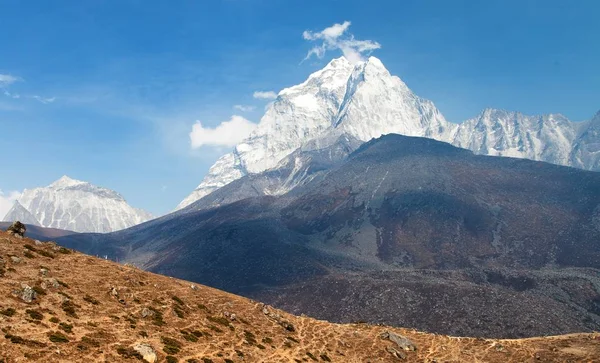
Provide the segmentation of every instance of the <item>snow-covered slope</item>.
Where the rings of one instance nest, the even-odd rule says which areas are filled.
[[[332,140],[327,136],[345,134],[364,142],[385,134],[394,133],[410,136],[421,136],[448,142],[483,155],[518,157],[600,171],[600,113],[592,120],[585,123],[574,123],[558,113],[540,116],[527,116],[517,112],[487,109],[478,116],[460,124],[448,123],[431,101],[418,97],[397,77],[390,74],[379,59],[371,57],[366,61],[352,64],[342,57],[333,60],[324,68],[312,74],[301,84],[282,90],[275,101],[268,107],[256,130],[230,153],[223,156],[213,165],[202,182],[176,209],[181,209],[221,187],[248,174],[254,174],[277,167],[282,160],[307,143],[319,144],[320,140]],[[281,187],[277,193],[284,193],[289,190]]]
[[[121,195],[111,190],[64,176],[48,186],[24,191],[8,214],[4,217],[5,221],[19,220],[26,217],[28,212],[40,226],[69,230],[77,232],[97,232],[101,233],[110,232],[126,228],[147,221],[153,217],[148,213],[132,207],[125,201]]]
[[[233,152],[225,155],[218,160],[201,183],[176,209],[181,209],[217,189],[247,174],[257,173],[276,167],[281,160],[306,143],[317,139],[330,140],[326,136],[331,133],[341,134],[345,133],[364,142],[387,133],[398,133],[411,136],[424,136],[444,140],[456,126],[448,123],[431,102],[418,97],[397,77],[391,75],[377,58],[371,57],[366,61],[354,65],[342,57],[333,60],[324,68],[312,74],[302,84],[282,90],[275,101],[268,107],[257,128],[248,138],[234,148]]]
[[[33,225],[37,226],[41,226],[38,220],[25,208],[16,200],[13,207],[9,210],[4,219],[4,220],[8,222],[19,221],[25,224]]]
[[[565,117],[559,114],[552,114],[540,116],[527,116],[517,112],[510,112],[502,110],[486,109],[480,115],[461,124],[450,141],[453,145],[472,150],[478,154],[497,156],[503,156],[541,160],[563,165],[569,165],[570,155],[573,142],[576,136],[575,125]]]

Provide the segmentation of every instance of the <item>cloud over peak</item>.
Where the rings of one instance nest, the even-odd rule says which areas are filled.
[[[0,220],[2,220],[12,207],[17,199],[20,197],[21,193],[17,191],[12,191],[7,194],[4,194],[2,190],[0,190]]]
[[[253,97],[257,99],[273,99],[277,98],[277,94],[273,91],[256,91],[255,93],[254,91]]]
[[[307,30],[303,32],[303,39],[314,42],[320,42],[320,44],[315,46],[309,50],[304,60],[310,59],[314,55],[318,58],[322,58],[328,50],[334,50],[338,49],[342,51],[345,57],[352,63],[354,63],[365,60],[363,53],[369,53],[382,47],[378,42],[367,40],[356,40],[353,35],[347,32],[352,22],[348,21],[344,21],[341,25],[337,23],[318,32],[314,32]]]
[[[203,147],[201,146],[232,147],[236,145],[249,136],[252,131],[257,127],[257,125],[241,116],[233,115],[230,120],[221,123],[214,128],[204,127],[200,121],[198,121],[193,125],[192,130],[189,134],[192,149]]]

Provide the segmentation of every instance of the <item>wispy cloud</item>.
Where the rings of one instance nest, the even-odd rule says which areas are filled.
[[[234,108],[243,112],[249,112],[254,111],[256,107],[255,106],[247,105],[234,105]]]
[[[37,95],[24,95],[10,91],[9,91],[8,87],[17,82],[24,81],[21,77],[14,76],[9,74],[0,74],[0,88],[4,96],[14,99],[32,99],[44,104],[48,104],[54,102],[56,99],[56,97],[45,97]]]
[[[192,149],[199,148],[203,146],[218,146],[233,147],[239,143],[248,136],[255,129],[257,125],[241,116],[233,115],[230,120],[222,122],[214,128],[204,127],[200,121],[198,121],[193,125],[192,130],[189,134]]]
[[[257,99],[273,99],[277,98],[277,94],[273,91],[256,91],[255,93],[254,91],[253,97]]]
[[[11,84],[22,80],[21,78],[7,74],[0,74],[0,87],[5,87],[10,85]]]
[[[20,197],[21,193],[17,191],[12,191],[7,194],[5,194],[1,189],[0,191],[0,219],[1,221],[4,217],[12,207],[13,206],[15,201]]]
[[[304,60],[310,59],[313,55],[321,59],[328,50],[334,50],[338,49],[342,51],[347,60],[353,63],[364,60],[363,53],[369,53],[374,50],[381,48],[381,45],[377,42],[369,40],[356,40],[353,35],[348,33],[351,21],[345,21],[341,24],[335,24],[318,32],[314,32],[307,30],[303,32],[304,40],[320,42],[320,44],[313,47],[307,54]]]

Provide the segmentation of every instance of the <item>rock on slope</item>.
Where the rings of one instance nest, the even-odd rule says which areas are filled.
[[[48,186],[24,191],[8,214],[4,217],[4,221],[22,220],[26,223],[78,232],[95,232],[104,233],[123,229],[147,221],[153,217],[148,213],[132,207],[117,193],[111,190],[95,186],[87,182],[76,180],[64,176]]]
[[[477,117],[459,125],[447,122],[431,101],[418,97],[397,77],[391,75],[378,58],[371,57],[366,61],[353,65],[343,57],[333,60],[324,68],[312,74],[301,84],[282,90],[275,101],[268,107],[256,130],[230,153],[223,156],[213,165],[202,182],[176,209],[181,209],[223,186],[248,174],[253,174],[277,167],[281,160],[309,142],[321,142],[333,139],[326,136],[345,134],[364,142],[385,134],[394,133],[410,136],[420,136],[445,141],[484,155],[518,157],[593,170],[600,170],[600,113],[590,122],[574,123],[558,113],[541,116],[526,116],[516,112],[486,109]],[[286,193],[290,188],[281,188],[277,193]]]
[[[108,361],[115,362],[293,362],[310,361],[333,362],[442,362],[523,362],[533,360],[548,362],[585,362],[600,359],[600,336],[596,334],[575,334],[563,336],[514,340],[459,338],[428,334],[412,330],[362,324],[334,324],[305,317],[297,317],[247,299],[207,287],[146,272],[131,266],[125,266],[77,253],[50,243],[36,243],[30,239],[16,239],[0,231],[0,360],[6,362],[32,361],[73,362]]]

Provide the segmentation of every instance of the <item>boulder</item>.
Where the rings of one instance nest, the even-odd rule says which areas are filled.
[[[37,297],[37,293],[33,290],[34,289],[26,284],[21,284],[22,289],[19,293],[19,297],[24,301],[28,303],[30,303]]]
[[[387,339],[397,344],[397,345],[401,350],[410,351],[415,351],[417,348],[415,344],[407,338],[401,335],[399,335],[393,332],[387,331],[386,331],[380,335],[382,339]]]
[[[143,357],[144,361],[151,363],[155,363],[157,359],[157,355],[155,351],[151,345],[143,343],[140,343],[133,346],[133,349],[139,353]]]
[[[24,235],[26,231],[26,226],[22,223],[19,221],[15,221],[8,227],[7,232],[8,233],[17,237],[24,237]]]

